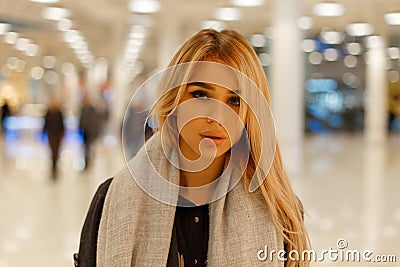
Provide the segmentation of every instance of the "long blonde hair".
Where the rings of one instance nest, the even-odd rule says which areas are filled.
[[[219,61],[239,71],[250,79],[259,89],[269,104],[270,99],[267,80],[264,71],[254,50],[243,36],[234,30],[224,30],[220,32],[210,29],[200,31],[187,40],[178,50],[168,66],[175,66],[182,63],[202,61],[211,59]],[[275,141],[275,151],[271,166],[266,178],[262,182],[259,188],[264,198],[277,231],[283,236],[287,247],[287,251],[296,250],[300,256],[303,251],[309,248],[308,238],[302,217],[303,211],[302,205],[290,186],[286,172],[284,168],[278,145]],[[262,138],[257,120],[254,114],[246,109],[246,105],[240,105],[239,115],[245,117],[246,128],[250,146],[250,158],[243,176],[244,183],[248,186],[254,174],[261,159],[260,143]],[[177,107],[186,87],[180,86],[164,94],[152,110],[151,115],[156,116],[160,126],[164,123],[169,113]],[[288,258],[287,266],[309,266],[308,261],[292,261]]]

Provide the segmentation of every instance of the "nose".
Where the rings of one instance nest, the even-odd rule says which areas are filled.
[[[208,123],[217,123],[220,125],[224,125],[227,121],[227,119],[230,115],[228,110],[226,110],[230,107],[220,101],[214,99],[209,102],[211,102],[207,112],[206,119]]]

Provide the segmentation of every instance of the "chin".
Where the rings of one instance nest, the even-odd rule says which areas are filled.
[[[213,149],[208,150],[204,150],[202,156],[206,158],[217,158],[224,155],[227,152],[224,150],[220,150],[222,149],[217,148],[215,155],[214,154]],[[199,153],[199,155],[198,153],[199,157],[201,152],[197,152]]]

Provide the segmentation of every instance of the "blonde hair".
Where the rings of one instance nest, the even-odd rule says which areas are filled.
[[[267,81],[264,71],[254,50],[243,36],[234,30],[224,30],[220,32],[210,29],[200,31],[187,40],[178,50],[169,64],[169,67],[184,63],[209,60],[223,63],[247,76],[259,89],[269,104],[270,100]],[[302,217],[303,213],[303,207],[290,186],[283,164],[280,151],[277,142],[274,143],[275,154],[269,171],[259,187],[269,210],[276,229],[284,238],[288,251],[295,250],[301,255],[303,251],[309,248],[308,238]],[[257,165],[262,163],[261,159],[262,153],[260,148],[261,138],[261,132],[255,115],[244,105],[240,105],[239,116],[244,117],[250,146],[250,157],[243,177],[245,185],[249,186],[251,179],[257,170]],[[157,117],[159,125],[163,125],[172,110],[177,107],[186,87],[182,85],[170,90],[161,97],[152,110],[151,115]],[[288,258],[287,266],[309,266],[309,261],[292,261]],[[174,75],[183,80],[187,79],[188,73],[183,73],[172,72],[167,79],[173,79]]]

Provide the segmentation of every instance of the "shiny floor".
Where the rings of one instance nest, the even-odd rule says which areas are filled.
[[[294,187],[304,205],[306,211],[305,218],[312,246],[319,257],[324,250],[336,250],[345,252],[349,250],[369,250],[373,252],[371,259],[378,255],[395,255],[398,263],[369,263],[368,266],[400,266],[400,134],[392,134],[385,145],[374,145],[366,144],[361,135],[338,134],[340,135],[307,135],[304,141],[303,171],[292,179]],[[29,157],[10,156],[9,153],[22,148],[6,146],[4,140],[0,141],[1,150],[0,173],[0,267],[23,267],[27,266],[54,267],[64,267],[73,266],[72,255],[78,247],[80,230],[91,198],[99,182],[116,173],[125,163],[117,140],[110,135],[96,142],[93,164],[87,171],[79,171],[83,151],[68,144],[63,145],[59,167],[59,179],[55,182],[51,180],[48,169],[50,165],[47,147],[30,144],[23,146],[34,154]],[[364,266],[368,264],[364,261],[357,263],[351,261],[329,259],[329,255],[325,254],[325,260],[317,261],[310,266]],[[259,266],[268,266],[266,262]]]

